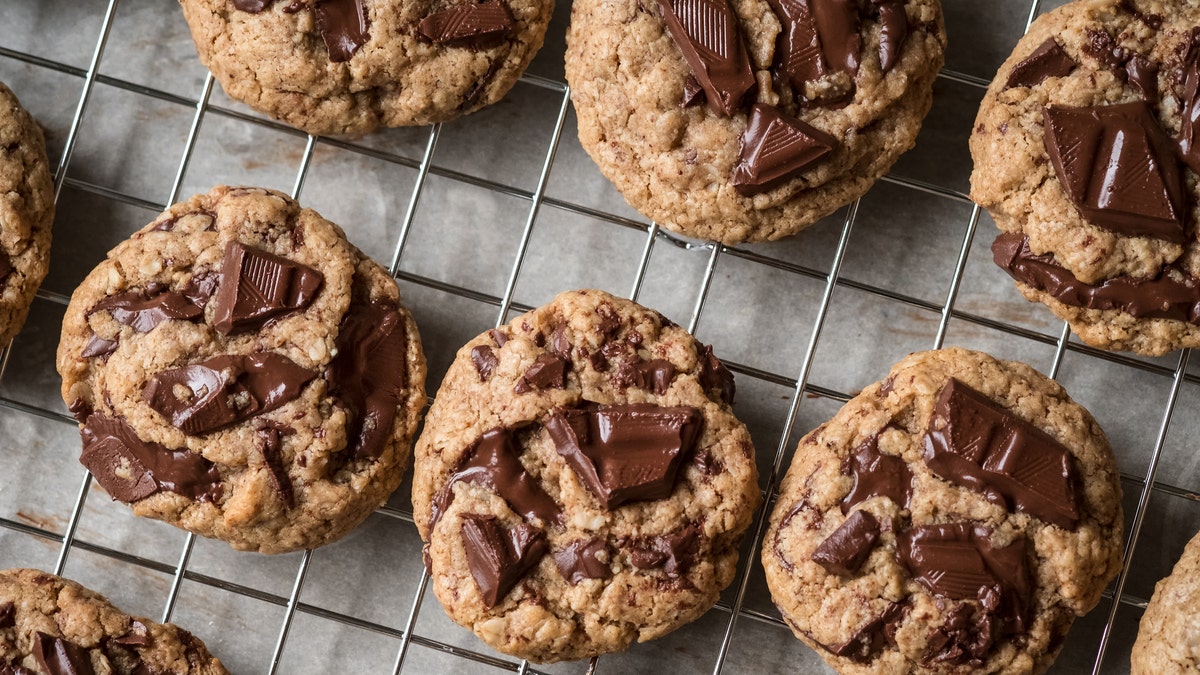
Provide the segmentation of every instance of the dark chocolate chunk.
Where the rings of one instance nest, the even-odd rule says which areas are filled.
[[[669,33],[679,47],[693,74],[705,92],[708,106],[715,114],[728,117],[738,110],[747,94],[756,84],[740,31],[737,17],[726,0],[659,0]]]
[[[685,79],[684,83],[681,107],[689,107],[703,103],[706,97],[703,88],[694,75],[689,74]]]
[[[361,0],[315,0],[315,11],[317,27],[327,48],[331,62],[348,62],[359,48],[370,39],[369,31],[370,23],[366,10]]]
[[[230,0],[235,8],[241,11],[252,13],[259,13],[266,9],[274,0]]]
[[[123,420],[99,414],[91,414],[81,432],[83,446],[80,460],[113,499],[129,503],[143,499],[162,490],[174,492],[195,500],[214,502],[220,499],[222,493],[221,478],[215,466],[201,455],[185,450],[171,450],[160,444],[141,440]]]
[[[101,338],[97,335],[93,334],[85,345],[81,353],[81,358],[107,357],[116,351],[119,344],[118,340],[111,341]]]
[[[925,462],[934,473],[951,482],[988,495],[996,494],[1003,498],[992,500],[1011,503],[1012,508],[1063,528],[1075,528],[1079,518],[1078,496],[1076,489],[1079,479],[1069,451],[1051,436],[1006,410],[984,395],[952,378],[940,391],[929,427],[923,441]]]
[[[675,532],[644,539],[634,544],[630,549],[630,562],[640,569],[651,569],[661,567],[668,576],[677,577],[684,575],[693,565],[700,548],[700,531],[693,523]]]
[[[508,342],[509,338],[504,332],[499,329],[492,329],[488,331],[488,333],[495,343],[497,347],[504,347],[502,346]]]
[[[526,393],[534,389],[562,389],[566,382],[567,362],[559,356],[552,354],[540,354],[514,387],[514,391],[519,394]]]
[[[700,367],[699,380],[702,387],[708,392],[717,391],[722,401],[729,405],[733,405],[736,389],[733,375],[723,363],[715,356],[711,345],[705,345],[700,356]]]
[[[202,309],[180,292],[166,291],[151,292],[147,291],[132,291],[109,296],[100,300],[87,311],[88,316],[99,311],[108,311],[115,321],[128,326],[141,333],[147,333],[161,323],[168,320],[194,320],[203,317]]]
[[[1181,120],[1178,142],[1183,161],[1194,171],[1200,174],[1200,30],[1193,30],[1188,47],[1183,56],[1184,69],[1182,76],[1184,89],[1182,98],[1179,103]]]
[[[1011,70],[1005,88],[1018,87],[1032,87],[1049,77],[1062,77],[1067,75],[1078,65],[1062,48],[1053,38],[1049,38],[1026,58],[1015,65]]]
[[[1121,0],[1118,4],[1121,8],[1135,16],[1135,18],[1144,23],[1151,29],[1157,30],[1162,27],[1163,18],[1160,14],[1145,13],[1134,5],[1132,0]]]
[[[854,477],[854,484],[841,505],[842,512],[847,513],[855,506],[864,500],[879,496],[887,497],[902,508],[908,508],[912,490],[912,473],[907,464],[902,458],[881,453],[878,448],[878,433],[857,447],[847,462],[846,471]]]
[[[551,350],[563,360],[568,361],[571,359],[572,345],[566,334],[567,329],[565,324],[559,324],[552,333],[550,337]]]
[[[494,490],[517,512],[527,519],[539,518],[546,526],[561,519],[561,508],[544,490],[533,475],[529,474],[519,460],[519,450],[513,439],[511,429],[496,428],[486,432],[468,448],[455,471],[434,498],[431,508],[429,527],[431,532],[448,509],[454,498],[453,485],[459,482],[485,486]]]
[[[222,263],[219,286],[214,297],[213,326],[225,336],[261,329],[269,320],[302,310],[312,303],[323,283],[323,275],[313,268],[261,250],[249,247],[236,241],[231,241],[226,246]]]
[[[195,274],[179,292],[187,298],[200,309],[204,309],[217,290],[221,280],[221,276],[218,272],[209,271]]]
[[[803,95],[805,83],[825,76],[829,70],[824,57],[815,19],[808,0],[767,0],[783,29],[777,37],[774,66],[776,72],[785,77],[793,90],[799,95]]]
[[[77,398],[68,405],[68,410],[79,423],[84,423],[93,412],[93,407],[82,398]]]
[[[486,607],[493,608],[532,567],[536,565],[549,549],[544,532],[526,523],[522,523],[511,529],[504,528],[494,517],[469,514],[462,519],[461,531],[467,555],[468,566]]]
[[[288,474],[283,466],[282,457],[282,435],[290,433],[291,429],[282,429],[269,425],[257,430],[258,441],[257,446],[262,456],[272,485],[278,498],[289,509],[295,506],[295,498],[293,485]]]
[[[688,407],[664,407],[651,404],[600,405],[587,402],[573,409],[555,409],[544,424],[559,454],[563,456],[583,485],[609,510],[630,501],[663,499],[672,493],[682,460],[690,454],[699,434],[702,418],[698,410]]]
[[[600,558],[607,558],[607,547],[605,541],[599,538],[577,540],[569,544],[563,549],[554,554],[555,561],[560,573],[571,585],[575,585],[585,579],[604,579],[610,577],[611,571],[608,564]]]
[[[4,251],[0,250],[0,283],[4,282],[14,269],[12,265],[10,257]]]
[[[871,0],[879,12],[880,32],[879,54],[882,71],[886,73],[892,69],[898,60],[909,32],[908,20],[903,0]]]
[[[895,646],[895,634],[900,624],[911,610],[911,603],[891,603],[879,616],[869,621],[860,628],[847,640],[841,644],[827,645],[817,641],[820,646],[838,656],[847,658],[857,663],[869,663],[882,649],[885,644]]]
[[[676,367],[665,359],[653,359],[653,360],[623,365],[617,375],[617,383],[624,388],[635,387],[646,390],[658,395],[665,394],[676,374]]]
[[[1050,106],[1044,109],[1045,146],[1064,191],[1086,220],[1097,226],[1125,236],[1147,236],[1182,244],[1186,239],[1186,206],[1183,177],[1171,143],[1159,125],[1149,105],[1143,101],[1110,106],[1086,108]]]
[[[8,628],[15,625],[15,604],[9,600],[8,602],[0,603],[0,629]]]
[[[33,654],[39,665],[50,675],[95,675],[87,650],[80,646],[57,637],[38,631],[35,636],[33,643]]]
[[[811,557],[813,561],[818,563],[830,573],[848,577],[855,575],[869,555],[877,540],[880,532],[880,522],[870,513],[862,510],[855,510],[838,528],[816,548]]]
[[[810,0],[810,6],[814,17],[823,55],[831,71],[856,74],[860,63],[861,37],[859,33],[860,23],[857,0]]]
[[[432,14],[422,19],[418,25],[418,33],[435,43],[458,47],[486,48],[500,44],[511,33],[514,23],[512,15],[507,6],[499,0],[485,0],[477,3],[473,0],[468,0],[464,3],[453,5],[446,9]]]
[[[142,622],[136,619],[132,619],[129,632],[122,636],[113,638],[113,642],[128,647],[146,647],[152,645],[152,639],[147,626]]]
[[[492,348],[486,345],[481,345],[473,348],[471,352],[471,356],[472,362],[481,382],[488,381],[493,374],[499,362],[498,358]]]
[[[978,612],[977,608],[967,603],[954,606],[948,611],[944,622],[930,633],[922,659],[924,665],[933,667],[937,664],[968,665],[974,668],[980,668],[994,643],[992,617],[985,613]]]
[[[380,457],[393,433],[392,429],[399,403],[406,397],[408,345],[406,322],[393,303],[382,301],[353,302],[341,322],[336,342],[338,352],[325,371],[324,377],[330,384],[333,395],[349,408],[347,435],[352,448],[351,457],[374,459]]]
[[[1126,62],[1125,67],[1129,83],[1135,86],[1144,99],[1152,104],[1158,102],[1158,65],[1139,54],[1135,54]]]
[[[837,141],[832,136],[786,114],[776,107],[756,102],[752,107],[747,126],[742,137],[739,159],[733,170],[732,182],[736,190],[743,196],[750,196],[773,189],[819,163],[831,153]]]

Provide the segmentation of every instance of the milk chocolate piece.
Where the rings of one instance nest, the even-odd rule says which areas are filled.
[[[1181,120],[1178,143],[1183,161],[1195,172],[1200,173],[1200,31],[1194,30],[1188,47],[1183,57],[1184,69],[1182,76],[1184,88],[1182,98],[1179,103]]]
[[[469,514],[462,519],[461,531],[467,555],[468,566],[486,607],[493,608],[531,568],[535,566],[548,550],[545,533],[527,523],[522,523],[511,529],[504,528],[494,517]]]
[[[514,24],[512,15],[507,6],[499,0],[487,0],[477,3],[473,0],[468,0],[463,4],[453,5],[446,9],[432,14],[422,19],[418,25],[418,33],[435,43],[458,47],[484,48],[500,44],[511,32]]]
[[[984,395],[952,378],[940,391],[929,427],[923,441],[925,462],[935,474],[953,483],[988,495],[997,494],[1002,498],[992,500],[1011,503],[1013,509],[1067,529],[1075,528],[1079,518],[1078,495],[1076,489],[1079,479],[1068,449],[1041,430],[1011,413]]]
[[[355,458],[376,459],[381,456],[392,434],[398,404],[404,399],[408,378],[407,366],[408,346],[406,322],[394,303],[374,300],[368,303],[353,302],[341,322],[336,343],[338,353],[331,361],[324,374],[333,394],[349,409],[347,436],[352,448],[351,456]]]
[[[212,463],[200,455],[186,450],[171,450],[160,444],[141,440],[129,425],[119,419],[100,414],[91,414],[81,432],[83,449],[80,460],[112,498],[127,503],[136,502],[162,490],[174,492],[195,500],[214,502],[220,499],[222,490],[220,474]]]
[[[683,529],[643,540],[633,545],[630,550],[630,562],[640,569],[651,569],[661,567],[668,576],[678,577],[687,573],[694,563],[700,547],[700,531],[694,524],[690,524]]]
[[[861,37],[859,33],[860,23],[857,0],[809,0],[824,57],[831,71],[836,72],[846,72],[852,75],[857,73],[860,63]]]
[[[767,0],[783,29],[777,37],[774,66],[776,72],[785,77],[793,90],[799,95],[803,95],[805,83],[825,76],[829,70],[823,54],[815,20],[810,5],[810,0]]]
[[[8,628],[15,625],[15,604],[9,600],[8,602],[0,603],[0,629]]]
[[[486,345],[481,345],[473,348],[471,352],[471,356],[472,362],[481,382],[485,382],[489,380],[493,374],[495,369],[499,362],[498,358],[492,348]]]
[[[520,452],[509,429],[496,428],[486,432],[468,448],[455,471],[436,495],[431,506],[429,528],[431,532],[454,500],[453,485],[459,482],[485,486],[496,491],[513,509],[527,519],[539,518],[547,525],[561,520],[561,508],[542,488],[535,477],[527,472],[519,459]]]
[[[534,389],[561,389],[565,386],[566,380],[567,362],[557,355],[551,354],[540,354],[514,387],[514,391],[519,394],[526,393]]]
[[[316,373],[303,368],[285,356],[268,352],[246,355],[222,355],[194,364],[157,373],[144,388],[143,397],[150,407],[169,419],[172,425],[190,435],[197,435],[217,430],[276,409],[300,396],[306,384],[316,377]]]
[[[653,360],[623,365],[617,376],[617,381],[623,388],[634,387],[646,390],[658,395],[665,394],[676,374],[676,367],[665,359],[653,359]]]
[[[630,404],[602,405],[587,402],[573,409],[555,409],[545,423],[545,427],[559,454],[563,456],[583,485],[609,510],[630,501],[663,499],[672,493],[682,460],[690,454],[699,435],[702,418],[698,410],[688,407],[664,407],[651,404]]]
[[[877,540],[880,532],[880,523],[871,513],[861,510],[855,510],[832,534],[821,543],[813,553],[811,558],[832,574],[849,577],[857,573],[869,555]]]
[[[728,117],[737,111],[746,95],[756,83],[741,35],[737,16],[726,0],[659,0],[666,25],[673,39],[679,47],[693,74],[705,92],[708,106],[715,114]]]
[[[107,357],[117,350],[119,343],[117,340],[111,341],[101,338],[97,335],[93,334],[85,345],[81,353],[81,358]]]
[[[709,392],[717,390],[722,401],[729,405],[733,405],[736,389],[733,375],[728,369],[713,353],[712,345],[705,345],[700,356],[700,367],[699,380],[702,387]]]
[[[874,497],[881,496],[888,498],[902,508],[908,508],[912,490],[912,473],[907,464],[902,458],[881,453],[878,448],[878,433],[859,445],[847,462],[846,472],[852,474],[855,483],[841,504],[842,513],[847,513],[860,502]]]
[[[599,538],[577,540],[569,544],[563,549],[554,554],[555,561],[561,575],[572,585],[576,585],[585,579],[604,579],[610,577],[611,571],[607,563],[601,560],[601,557],[607,558],[607,547],[605,541]]]
[[[203,310],[180,292],[158,290],[158,292],[132,291],[109,296],[100,300],[87,311],[88,316],[99,311],[108,311],[115,321],[128,326],[141,333],[147,333],[161,323],[168,320],[193,320],[203,317]]]
[[[369,31],[370,23],[362,0],[315,0],[315,11],[317,27],[327,48],[331,62],[345,62],[350,60],[360,47],[370,39]]]
[[[1049,77],[1062,77],[1067,75],[1078,65],[1062,48],[1053,38],[1048,38],[1029,56],[1015,65],[1011,70],[1005,88],[1018,87],[1033,87]]]
[[[252,13],[260,13],[271,4],[274,0],[230,0],[235,8],[241,11]]]
[[[1147,102],[1140,101],[1110,106],[1086,108],[1049,106],[1044,109],[1045,146],[1064,191],[1088,222],[1124,236],[1147,236],[1183,244],[1186,239],[1186,206],[1183,176],[1170,141],[1162,130]]]
[[[903,0],[871,0],[879,12],[880,34],[879,54],[882,71],[886,73],[892,69],[898,60],[909,33],[908,20]]]
[[[274,426],[266,426],[255,431],[258,438],[257,447],[263,457],[264,463],[273,488],[278,498],[289,509],[295,506],[295,499],[293,485],[282,463],[282,435],[291,431],[283,430]]]
[[[49,675],[95,675],[87,650],[80,646],[57,637],[38,631],[33,642],[33,654],[41,668]]]
[[[261,250],[249,247],[236,241],[231,241],[226,246],[222,263],[220,283],[214,298],[213,326],[225,336],[261,329],[269,320],[302,310],[312,303],[323,283],[323,275],[313,268]]]
[[[742,144],[738,162],[733,169],[732,183],[741,196],[751,196],[773,189],[819,163],[831,153],[836,142],[832,136],[786,114],[776,107],[756,102],[751,110],[748,123],[741,140]]]

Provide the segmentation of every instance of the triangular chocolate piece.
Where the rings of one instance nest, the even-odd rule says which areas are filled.
[[[271,319],[302,310],[312,303],[323,283],[323,275],[311,267],[231,240],[227,245],[222,262],[220,284],[212,301],[214,306],[213,325],[218,331],[227,336],[261,328]]]
[[[740,32],[738,20],[727,0],[659,0],[668,30],[704,91],[709,108],[718,115],[731,116],[740,106],[746,94],[756,83]]]
[[[831,153],[836,142],[832,136],[784,113],[774,106],[758,103],[753,106],[746,129],[742,137],[742,147],[738,162],[734,167],[732,183],[742,196],[751,196],[774,188],[815,165]]]
[[[1005,88],[1018,87],[1031,87],[1050,77],[1062,77],[1070,73],[1078,64],[1071,58],[1053,38],[1049,38],[1026,58],[1012,67]]]
[[[335,62],[349,61],[357,50],[370,39],[369,30],[370,22],[362,0],[315,0],[314,7],[317,27],[327,48],[330,61]]]
[[[471,0],[464,4],[456,5],[425,17],[418,25],[418,32],[434,43],[455,46],[481,48],[495,44],[511,33],[513,26],[513,18],[507,6],[499,0],[487,0],[478,4]]]
[[[469,570],[481,594],[485,607],[493,608],[547,552],[548,545],[543,531],[526,523],[522,523],[511,529],[503,527],[494,517],[469,514],[462,518],[461,531]]]
[[[775,63],[776,72],[785,76],[793,90],[803,95],[805,82],[816,80],[826,75],[828,71],[814,19],[808,0],[767,0],[783,28],[777,39]]]

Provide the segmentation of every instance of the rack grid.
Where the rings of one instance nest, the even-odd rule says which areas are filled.
[[[820,384],[814,373],[832,357],[820,347],[840,309],[835,298],[849,295],[937,323],[935,333],[921,348],[938,348],[956,335],[993,335],[993,342],[1044,356],[1038,366],[1056,378],[1068,356],[1073,363],[1079,381],[1104,383],[1111,369],[1151,385],[1159,414],[1120,424],[1156,428],[1153,439],[1121,454],[1127,510],[1125,568],[1096,610],[1077,625],[1056,671],[1119,672],[1127,667],[1129,632],[1145,605],[1145,592],[1200,522],[1200,473],[1184,452],[1195,421],[1176,413],[1199,393],[1200,375],[1188,371],[1189,351],[1158,360],[1102,352],[1073,341],[1065,324],[1018,320],[983,303],[960,303],[973,261],[979,259],[977,228],[987,217],[959,189],[896,172],[883,180],[896,202],[912,211],[914,199],[931,199],[970,214],[957,228],[950,275],[938,300],[906,288],[854,278],[844,273],[864,204],[857,202],[816,228],[824,231],[814,248],[829,255],[822,260],[769,246],[733,247],[685,240],[639,219],[614,200],[600,207],[550,191],[556,156],[572,131],[569,89],[560,78],[526,73],[517,87],[538,89],[553,120],[537,165],[532,188],[438,161],[438,150],[463,141],[445,137],[455,123],[420,130],[408,153],[368,142],[309,137],[221,100],[210,73],[191,97],[104,71],[113,26],[122,10],[177,12],[177,8],[146,9],[147,0],[106,0],[96,33],[71,36],[94,46],[85,67],[4,44],[24,26],[0,27],[0,80],[23,68],[34,80],[64,77],[80,86],[70,119],[51,131],[64,139],[55,158],[56,240],[70,246],[64,233],[84,234],[61,214],[99,200],[147,213],[145,220],[122,224],[128,233],[181,196],[204,125],[220,119],[256,134],[303,142],[290,193],[303,200],[320,151],[337,151],[405,171],[412,184],[386,261],[418,317],[438,312],[433,297],[490,309],[494,326],[531,307],[520,301],[522,284],[541,273],[528,262],[544,212],[596,223],[603,238],[632,233],[639,243],[629,248],[627,296],[642,299],[653,275],[677,276],[667,263],[677,260],[692,273],[675,310],[692,332],[728,333],[717,326],[732,320],[713,313],[714,286],[741,270],[811,287],[810,301],[797,312],[808,330],[801,353],[785,368],[757,365],[754,359],[725,359],[742,386],[786,393],[770,423],[756,428],[765,504],[751,527],[736,580],[705,620],[706,628],[684,627],[677,635],[720,636],[715,651],[704,660],[713,673],[749,671],[733,652],[735,637],[747,624],[764,627],[783,650],[815,668],[819,660],[793,639],[775,609],[763,600],[758,550],[777,485],[799,435],[809,430],[801,415],[813,405],[836,406],[852,397],[852,386]],[[388,593],[389,619],[369,618],[307,599],[313,562],[323,551],[308,551],[269,567],[283,569],[296,562],[283,588],[236,580],[227,569],[215,574],[196,562],[197,538],[180,533],[174,561],[81,537],[80,522],[104,495],[93,494],[90,476],[73,461],[77,447],[56,447],[62,473],[51,480],[74,497],[65,523],[29,516],[34,487],[0,486],[0,537],[0,561],[34,565],[33,540],[57,549],[51,571],[62,574],[71,559],[91,554],[169,578],[159,618],[173,619],[187,584],[201,595],[220,592],[283,609],[271,641],[253,650],[222,654],[220,640],[208,644],[237,671],[311,672],[284,659],[289,650],[307,648],[302,622],[317,619],[386,639],[392,650],[388,672],[426,672],[428,662],[415,660],[414,647],[446,656],[437,669],[470,672],[490,666],[516,673],[623,672],[646,663],[605,656],[585,663],[540,667],[495,654],[459,629],[421,623],[439,609],[427,597],[427,575],[422,567],[408,594]],[[92,178],[74,160],[90,114],[97,107],[97,85],[166,105],[190,117],[169,191],[160,203],[121,183]],[[406,266],[415,222],[431,203],[432,181],[468,187],[520,205],[510,261],[500,283],[463,283]],[[52,360],[31,365],[16,355],[30,338],[28,328],[0,353],[0,424],[24,425],[37,418],[73,431],[74,421],[53,397],[12,381],[15,362],[54,381]],[[398,522],[409,545],[419,547],[410,509],[394,498],[365,527]],[[35,312],[61,312],[71,289],[49,285],[36,296]],[[975,74],[947,69],[938,80],[980,95],[989,82]],[[0,433],[0,476],[13,475],[25,449]],[[39,13],[35,0],[14,0],[28,11],[0,7],[0,25],[5,11],[55,22],[54,1]],[[443,371],[455,347],[448,345],[431,354],[431,374]],[[1122,407],[1122,392],[1090,394],[1109,409]],[[1144,549],[1154,552],[1145,570],[1130,563]],[[1036,0],[1024,12],[1026,26],[1045,8]],[[1162,460],[1170,456],[1171,480],[1158,480]],[[752,325],[734,328],[735,339],[753,339]],[[880,371],[858,374],[860,385],[879,378]],[[370,672],[363,664],[349,663],[345,672]],[[1162,524],[1164,512],[1188,525]],[[135,589],[115,592],[117,605]],[[968,0],[945,0],[947,5],[972,5]],[[603,181],[592,168],[586,180]],[[436,329],[431,336],[455,343]],[[1158,529],[1143,539],[1147,523]],[[1045,311],[1031,304],[1028,315]]]

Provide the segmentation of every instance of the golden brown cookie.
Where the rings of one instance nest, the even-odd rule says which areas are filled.
[[[1131,675],[1183,675],[1200,671],[1200,534],[1191,539],[1170,575],[1156,584],[1154,593],[1143,615],[1131,658]]]

